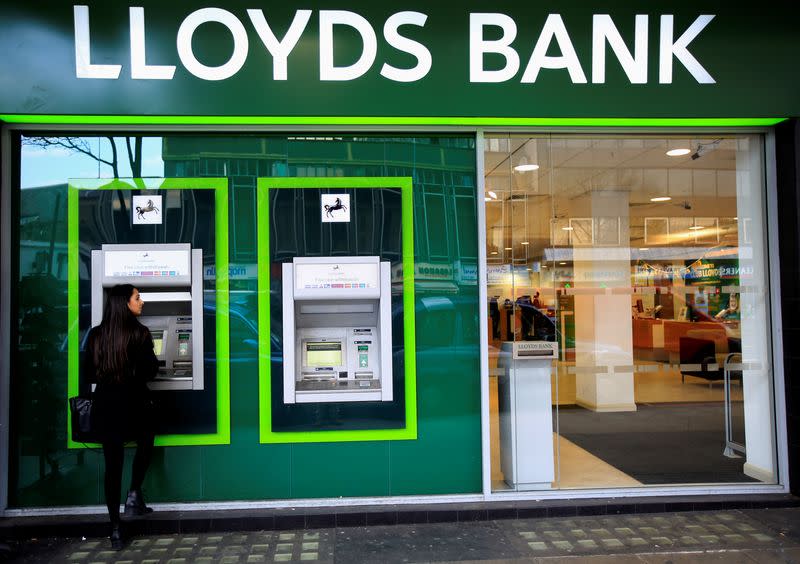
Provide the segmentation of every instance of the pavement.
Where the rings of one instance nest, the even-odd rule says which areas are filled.
[[[260,562],[296,562],[321,564],[454,562],[491,564],[564,562],[571,563],[683,563],[706,562],[743,563],[800,563],[800,507],[777,508],[508,519],[462,522],[427,523],[284,530],[245,531],[142,535],[131,538],[122,551],[112,552],[107,538],[35,538],[5,542],[0,548],[0,561],[38,563],[66,563],[185,564],[189,563],[226,564]]]

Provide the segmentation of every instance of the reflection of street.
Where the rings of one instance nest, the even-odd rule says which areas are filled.
[[[18,433],[11,435],[17,440],[17,451],[21,456],[20,464],[35,457],[38,471],[27,474],[40,480],[59,473],[63,458],[67,455],[65,451],[66,441],[65,429],[66,413],[66,351],[60,347],[65,337],[66,317],[66,296],[60,290],[58,281],[50,274],[31,274],[21,278],[19,286],[19,310],[17,371],[25,378],[17,378],[12,393],[13,398],[12,409],[27,414],[26,425]]]

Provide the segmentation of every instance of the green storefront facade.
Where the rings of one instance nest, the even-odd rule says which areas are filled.
[[[797,144],[791,133],[800,114],[800,83],[792,69],[800,50],[800,38],[780,6],[701,6],[694,2],[617,2],[610,13],[590,2],[466,6],[455,2],[394,4],[321,2],[261,7],[238,1],[214,8],[197,2],[81,5],[53,1],[32,6],[3,1],[0,72],[0,118],[2,125],[2,410],[0,509],[9,515],[34,510],[61,512],[102,504],[102,453],[94,446],[70,441],[67,399],[86,387],[79,375],[81,341],[92,324],[92,253],[105,244],[187,244],[202,250],[203,388],[162,394],[163,422],[145,488],[150,501],[190,508],[217,503],[252,505],[391,503],[407,500],[453,501],[541,497],[543,492],[501,491],[493,484],[493,381],[490,288],[506,271],[493,276],[488,156],[493,140],[522,135],[545,138],[555,147],[560,137],[663,137],[758,139],[763,167],[763,239],[768,262],[763,275],[769,339],[766,432],[773,444],[771,474],[757,480],[662,480],[657,494],[790,492],[798,452],[792,427],[797,390],[784,337],[793,334],[789,305],[797,294],[790,254],[800,238],[778,244],[777,231],[789,219],[776,201],[796,201]],[[386,402],[285,403],[282,266],[299,257],[359,257],[377,257],[390,268],[392,398]],[[654,495],[647,487],[621,490],[610,484],[548,490],[544,497]],[[164,224],[140,229],[132,220],[134,196],[159,196]],[[352,219],[347,223],[320,222],[320,197],[347,195]],[[565,338],[575,346],[575,322],[560,317]]]

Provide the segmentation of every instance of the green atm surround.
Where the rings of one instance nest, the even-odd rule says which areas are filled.
[[[408,440],[417,440],[416,356],[415,333],[413,202],[412,194],[413,184],[411,177],[324,177],[282,178],[259,178],[257,183],[258,251],[259,386],[259,434],[261,443],[297,443]],[[328,189],[366,189],[395,188],[401,190],[402,228],[402,250],[404,361],[405,428],[388,429],[348,430],[292,431],[275,432],[272,428],[272,412],[270,318],[269,193],[270,189],[303,189],[307,188]],[[281,374],[274,377],[282,378]]]
[[[68,186],[68,323],[68,375],[67,398],[78,395],[79,388],[79,190],[160,190],[205,189],[214,191],[215,236],[216,304],[216,433],[157,435],[155,445],[161,446],[217,445],[230,444],[231,430],[229,344],[228,182],[227,178],[131,178],[125,179],[70,179]],[[83,448],[88,446],[71,440],[71,422],[67,417],[67,439],[69,448]]]

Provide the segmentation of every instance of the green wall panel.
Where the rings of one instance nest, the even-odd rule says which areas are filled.
[[[391,494],[389,475],[389,468],[387,464],[389,442],[365,442],[302,444],[293,446],[291,459],[292,497],[307,498],[365,496],[385,496]]]

